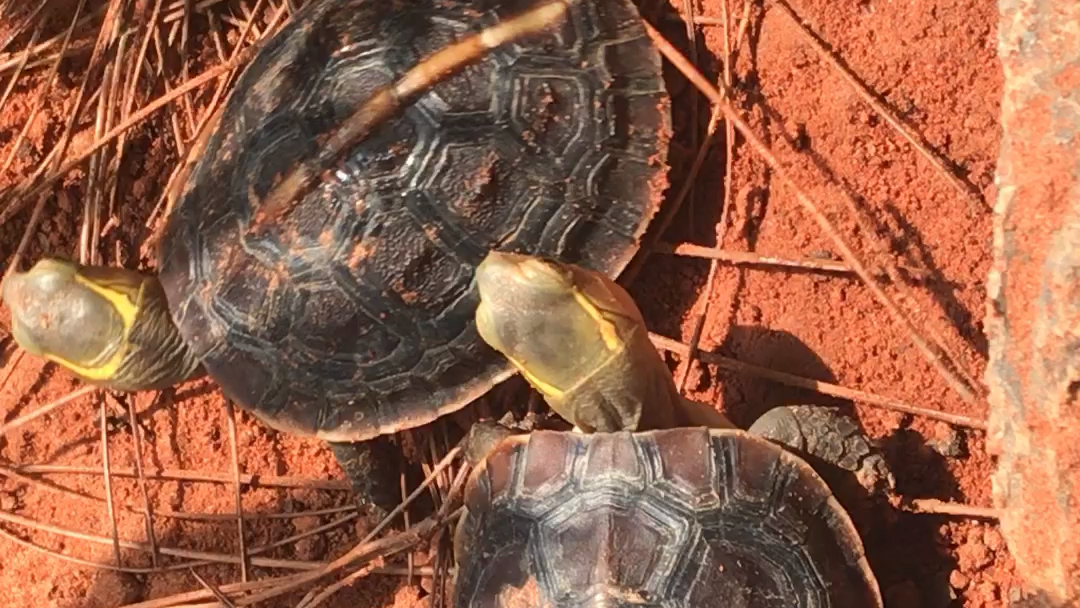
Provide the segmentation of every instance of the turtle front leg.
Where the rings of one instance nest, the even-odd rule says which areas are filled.
[[[802,456],[809,456],[808,464],[814,465],[816,460],[851,474],[870,496],[894,490],[895,479],[880,451],[876,448],[854,419],[830,407],[803,405],[774,407],[757,419],[748,429],[748,433],[768,439],[785,447]],[[819,474],[828,481],[836,476],[827,471],[818,470]]]
[[[360,442],[326,442],[352,487],[358,503],[371,509],[373,515],[380,520],[384,518],[401,503],[400,478],[402,455],[400,450],[384,436]]]

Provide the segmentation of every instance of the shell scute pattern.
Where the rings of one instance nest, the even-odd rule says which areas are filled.
[[[729,606],[749,608],[864,608],[875,603],[874,589],[865,583],[868,570],[855,529],[821,479],[802,461],[771,442],[734,430],[675,429],[666,431],[587,435],[541,431],[503,443],[473,476],[467,489],[467,511],[454,539],[458,555],[477,554],[459,565],[456,583],[457,606],[512,606],[519,600],[552,607],[647,606]]]
[[[648,469],[644,467],[637,443],[621,440],[617,435],[599,434],[589,443],[582,483],[586,487],[602,484],[617,484],[638,492],[642,491],[648,481],[647,477]]]
[[[239,80],[172,211],[162,236],[159,273],[181,332],[226,394],[275,428],[335,441],[358,440],[423,424],[460,407],[512,373],[507,362],[481,341],[475,330],[472,271],[491,247],[549,256],[615,274],[628,262],[656,208],[653,197],[663,188],[669,121],[659,58],[630,3],[575,3],[557,35],[536,36],[509,44],[429,90],[346,152],[344,159],[304,191],[290,213],[258,233],[248,227],[270,189],[291,169],[310,161],[322,141],[376,89],[398,79],[431,52],[535,5],[534,0],[411,0],[325,0],[298,14],[258,55]]]

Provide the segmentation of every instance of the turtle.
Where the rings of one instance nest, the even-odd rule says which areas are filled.
[[[634,340],[632,348],[607,348],[612,318],[625,329],[640,324],[640,314],[625,290],[600,273],[533,256],[509,256],[494,252],[477,270],[482,300],[477,312],[479,331],[542,380],[529,382],[547,399],[549,386],[559,407],[588,412],[598,409],[632,414],[605,418],[624,421],[593,432],[579,426],[571,431],[542,429],[523,434],[496,423],[478,422],[469,434],[466,454],[473,465],[464,490],[464,509],[452,537],[457,567],[452,579],[454,603],[458,608],[513,606],[557,608],[653,606],[688,607],[882,608],[881,594],[856,527],[824,479],[796,450],[808,447],[844,467],[842,455],[860,453],[871,460],[882,455],[868,450],[869,439],[833,407],[785,406],[768,411],[745,430],[723,424],[647,428],[634,425],[648,408],[672,409],[673,380],[652,373],[663,361],[652,344]],[[575,391],[582,398],[561,399],[568,394],[556,378],[580,378],[591,388]],[[789,446],[791,429],[811,440]],[[638,376],[664,386],[640,390]],[[613,395],[624,403],[595,404]]]
[[[225,396],[272,429],[328,442],[361,502],[384,510],[397,503],[397,479],[384,475],[394,433],[424,425],[467,405],[516,372],[476,334],[474,270],[490,249],[542,254],[617,276],[633,257],[667,187],[667,159],[671,130],[670,101],[657,52],[631,0],[320,0],[307,3],[257,51],[193,151],[180,184],[173,187],[152,270],[82,265],[54,255],[5,280],[2,297],[12,312],[14,338],[26,351],[57,363],[89,383],[120,391],[159,389],[208,375]]]

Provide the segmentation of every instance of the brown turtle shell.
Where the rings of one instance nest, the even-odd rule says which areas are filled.
[[[505,607],[581,608],[588,607],[881,608],[882,600],[852,522],[824,482],[807,463],[775,444],[736,429],[683,428],[639,433],[586,434],[540,431],[503,440],[472,473],[466,486],[466,509],[455,533],[455,551],[458,563],[454,592],[456,608]]]
[[[259,53],[239,78],[169,215],[160,244],[159,273],[180,331],[225,394],[275,428],[335,441],[356,441],[423,424],[461,407],[512,373],[507,361],[480,340],[472,320],[477,303],[472,271],[490,248],[548,256],[617,275],[636,251],[665,182],[669,111],[659,58],[631,1],[568,2],[566,16],[551,31],[510,42],[420,94],[349,148],[333,168],[308,167],[317,177],[290,200],[290,212],[256,230],[253,225],[271,191],[294,169],[310,165],[347,116],[439,50],[536,7],[536,0],[311,0]]]

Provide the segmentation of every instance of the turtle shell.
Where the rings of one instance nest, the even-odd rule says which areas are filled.
[[[682,428],[638,433],[587,434],[540,431],[503,440],[472,473],[466,485],[466,509],[454,535],[458,569],[455,580],[455,604],[458,608],[529,606],[549,608],[615,607],[836,608],[881,608],[881,597],[854,526],[823,480],[805,462],[775,444],[735,429]]]
[[[637,250],[665,182],[670,110],[659,58],[631,1],[570,2],[567,16],[548,32],[505,44],[420,95],[343,153],[343,158],[302,191],[290,213],[258,232],[249,228],[271,188],[292,169],[309,163],[345,117],[438,50],[534,7],[535,0],[321,0],[308,2],[258,54],[237,82],[172,208],[160,240],[159,273],[180,332],[226,395],[275,428],[334,441],[356,441],[424,424],[469,402],[512,373],[507,361],[479,339],[473,319],[478,300],[473,280],[474,269],[491,248],[548,256],[617,275]]]

